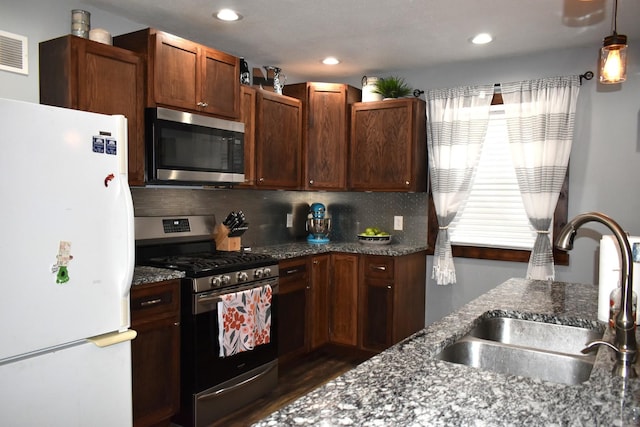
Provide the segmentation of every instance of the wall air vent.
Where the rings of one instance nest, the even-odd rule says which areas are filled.
[[[0,70],[3,70],[28,75],[28,42],[27,37],[14,34],[0,30]]]

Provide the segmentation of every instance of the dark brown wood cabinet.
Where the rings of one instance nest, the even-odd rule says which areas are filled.
[[[358,343],[358,254],[334,253],[331,256],[331,279],[329,293],[329,328],[329,339],[331,343],[355,347]]]
[[[298,189],[300,185],[302,166],[301,132],[302,128],[301,100],[260,89],[256,89],[255,153],[256,171],[256,187],[267,189]]]
[[[131,328],[137,332],[137,336],[132,342],[131,350],[132,356],[133,425],[137,427],[150,426],[169,426],[171,417],[179,410],[180,362],[179,364],[180,352],[180,280],[170,280],[168,281],[132,286],[131,291]]]
[[[329,288],[331,281],[331,256],[328,254],[323,254],[311,256],[310,290],[310,302],[309,309],[311,317],[309,323],[310,349],[314,350],[321,347],[329,342],[329,308],[331,304],[329,298]]]
[[[423,251],[408,255],[395,257],[374,255],[362,255],[360,259],[360,287],[359,292],[360,346],[363,350],[374,351],[382,351],[424,327],[425,317],[425,293],[426,255]]]
[[[425,102],[417,98],[403,98],[383,101],[356,103],[351,106],[351,130],[349,164],[349,188],[358,191],[399,191],[422,192],[427,190],[426,124]]]
[[[308,265],[308,256],[281,261],[279,265],[278,324],[278,353],[279,361],[283,363],[308,351],[309,347],[309,322],[311,318],[310,309],[310,293]]]
[[[280,261],[279,325],[278,329],[279,345],[279,357],[285,362],[324,346],[346,349],[369,355],[382,351],[423,328],[425,320],[426,252],[419,252],[400,256],[371,255],[347,253],[326,253]]]
[[[240,85],[240,120],[245,124],[244,143],[244,152],[245,178],[243,183],[237,184],[237,187],[254,187],[256,184],[255,142],[256,124],[256,89],[245,85]]]
[[[302,134],[303,161],[304,167],[301,188],[309,190],[347,190],[347,168],[349,139],[350,105],[361,100],[361,90],[345,84],[308,82],[284,86],[284,94],[301,100],[303,117]]]
[[[39,48],[40,103],[50,105],[105,114],[122,114],[128,119],[128,168],[130,185],[144,185],[144,59],[139,55],[130,51],[71,35],[61,37],[40,43]]]
[[[114,45],[144,54],[148,61],[147,78],[147,106],[152,107],[159,105],[235,119],[239,117],[240,103],[239,58],[203,45],[154,29],[149,28],[114,37]]]

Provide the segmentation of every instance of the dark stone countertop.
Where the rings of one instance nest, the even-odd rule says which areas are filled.
[[[399,256],[406,255],[417,252],[426,251],[427,246],[414,246],[399,244],[377,245],[368,245],[355,242],[332,242],[325,244],[314,244],[305,242],[298,242],[252,248],[252,252],[257,253],[265,253],[270,255],[279,260],[298,257],[325,253],[336,252],[362,254],[392,256]]]
[[[398,244],[380,245],[365,245],[358,243],[345,243],[311,244],[306,242],[300,242],[274,245],[252,248],[252,252],[259,253],[268,254],[279,260],[322,253],[339,252],[393,256],[400,256],[427,250],[426,246],[411,246]],[[184,272],[154,267],[144,266],[135,266],[132,285],[144,284],[185,277]]]
[[[259,427],[274,426],[470,426],[581,426],[640,425],[640,379],[624,380],[611,375],[614,358],[612,351],[603,347],[599,349],[590,380],[579,385],[564,385],[523,377],[506,375],[437,360],[433,357],[446,346],[469,332],[484,314],[489,313],[577,326],[590,326],[602,329],[605,325],[597,320],[597,287],[592,285],[510,279],[451,314],[272,414],[254,425]],[[604,339],[612,341],[612,331],[606,330]]]
[[[132,282],[132,286],[150,283],[159,282],[173,279],[177,279],[185,277],[185,273],[181,271],[147,266],[135,266]]]

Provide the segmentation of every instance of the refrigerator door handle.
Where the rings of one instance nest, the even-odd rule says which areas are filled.
[[[91,337],[86,340],[90,342],[101,348],[117,344],[135,339],[138,333],[134,330],[129,329],[123,332],[112,332]]]

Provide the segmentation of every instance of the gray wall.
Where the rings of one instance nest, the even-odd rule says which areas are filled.
[[[572,152],[569,203],[569,216],[592,210],[605,212],[617,220],[632,234],[640,235],[640,190],[636,187],[640,179],[640,43],[630,40],[628,78],[624,84],[610,87],[599,86],[595,81],[585,82],[580,95],[577,129]],[[137,212],[171,213],[176,200],[181,200],[181,206],[198,206],[197,211],[225,215],[230,210],[259,205],[258,200],[264,200],[266,205],[276,210],[273,215],[265,209],[247,209],[252,225],[252,234],[262,228],[278,228],[278,239],[299,238],[276,224],[283,222],[290,208],[296,211],[306,204],[317,200],[327,204],[338,221],[336,228],[348,238],[354,232],[347,230],[356,222],[377,221],[377,216],[405,215],[406,230],[416,227],[415,234],[420,238],[427,232],[421,228],[427,222],[422,213],[423,202],[420,195],[407,195],[355,193],[255,192],[240,189],[238,193],[151,189],[134,191]],[[134,30],[145,26],[96,9],[79,1],[60,0],[53,2],[39,0],[3,1],[0,17],[0,29],[29,37],[30,76],[26,76],[0,71],[0,97],[38,102],[38,78],[37,43],[69,32],[70,9],[81,8],[92,12],[92,26],[105,28],[115,34]],[[393,73],[405,76],[408,82],[420,89],[448,87],[467,84],[505,82],[595,70],[599,45],[586,48],[545,52],[535,55],[411,70],[397,70]],[[456,259],[458,284],[439,288],[429,277],[427,284],[427,322],[431,323],[510,277],[523,277],[526,271],[526,264],[465,259]],[[597,283],[597,246],[600,235],[607,231],[598,225],[591,225],[580,233],[568,267],[557,267],[557,279],[572,282]],[[343,81],[359,87],[361,75]],[[245,237],[252,243],[259,244],[259,235]],[[185,197],[194,204],[182,203]],[[411,230],[404,233],[404,237],[415,232]],[[192,192],[178,195],[174,191]],[[431,260],[429,256],[428,265],[430,272]]]

